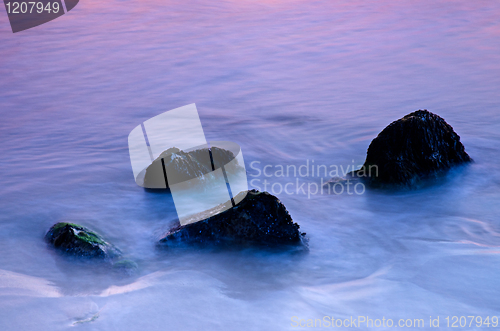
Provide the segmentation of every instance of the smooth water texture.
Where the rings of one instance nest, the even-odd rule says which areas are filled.
[[[445,326],[445,316],[493,316],[499,313],[500,193],[500,2],[400,1],[204,1],[109,1],[83,0],[69,14],[41,26],[12,35],[5,12],[0,10],[0,325],[2,330],[59,330],[73,327],[96,330],[221,330],[294,330],[293,315],[300,319],[345,318],[362,315],[374,319],[424,319],[427,330],[430,315]],[[223,249],[196,248],[158,249],[156,242],[175,222],[176,214],[171,195],[147,192],[135,184],[128,153],[127,136],[134,127],[162,112],[192,103],[197,105],[207,140],[230,140],[242,146],[251,187],[261,186],[264,179],[275,185],[319,183],[329,177],[254,177],[266,165],[348,165],[363,163],[369,142],[389,123],[413,111],[424,108],[439,115],[454,127],[475,163],[455,170],[434,184],[413,191],[387,192],[368,190],[363,194],[308,194],[298,190],[277,194],[309,239],[309,250]],[[82,223],[103,235],[139,266],[136,272],[129,274],[62,256],[46,245],[42,237],[53,223],[66,220]]]

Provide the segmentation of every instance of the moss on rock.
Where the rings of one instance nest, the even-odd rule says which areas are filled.
[[[85,257],[106,259],[117,257],[121,255],[120,251],[97,234],[85,227],[77,224],[66,222],[59,222],[51,227],[45,236],[45,240],[55,248],[72,255]]]

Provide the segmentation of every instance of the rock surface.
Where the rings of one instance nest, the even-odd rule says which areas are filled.
[[[188,152],[185,152],[177,148],[173,147],[161,153],[146,170],[144,177],[144,187],[149,188],[169,188],[168,184],[172,185],[205,175],[213,171],[212,166],[212,161],[215,169],[217,169],[233,160],[235,156],[232,152],[218,147],[202,148]],[[166,173],[168,173],[168,182],[165,186],[165,176],[164,174],[162,160],[164,164]]]
[[[121,256],[120,251],[110,244],[97,234],[82,226],[72,223],[60,222],[52,226],[47,233],[45,239],[47,242],[56,248],[71,255],[88,257],[92,258],[109,259]]]
[[[303,243],[302,238],[305,234],[300,233],[298,224],[294,223],[290,215],[281,201],[274,196],[266,192],[260,192],[256,190],[250,190],[240,203],[230,209],[201,221],[183,226],[179,225],[170,230],[160,242],[162,244],[167,244],[182,242],[208,243],[213,242],[230,242],[245,243],[249,242],[267,244],[292,244]],[[242,192],[238,195],[243,195],[247,192]]]
[[[366,177],[370,184],[381,185],[388,184],[393,185],[412,186],[423,178],[435,175],[456,165],[473,161],[466,152],[460,138],[449,124],[442,118],[426,110],[419,110],[405,116],[386,127],[370,144],[365,162],[361,169],[353,173],[353,177]]]

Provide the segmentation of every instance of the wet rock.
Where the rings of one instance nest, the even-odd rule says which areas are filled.
[[[72,223],[60,222],[52,226],[47,233],[44,239],[55,248],[71,255],[87,257],[91,258],[110,259],[121,256],[121,252],[112,245],[104,240],[101,236],[82,226]]]
[[[129,259],[124,259],[117,261],[112,264],[113,269],[118,272],[123,273],[130,275],[136,273],[139,268],[138,264],[134,261]]]
[[[213,171],[213,167],[217,169],[234,159],[235,155],[230,151],[220,148],[214,146],[210,148],[200,148],[192,151],[186,152],[174,147],[162,152],[145,171],[144,180],[144,187],[148,188],[159,189],[169,188],[169,184],[171,185],[175,184],[206,175]],[[167,172],[169,175],[165,186],[165,179]]]
[[[170,230],[160,242],[167,245],[180,242],[194,242],[199,243],[222,242],[275,244],[296,244],[303,243],[303,237],[306,233],[300,234],[298,223],[294,223],[285,207],[278,198],[266,192],[260,192],[256,190],[238,193],[242,196],[248,193],[239,204],[221,213],[207,218],[201,221],[183,226],[179,225]],[[213,214],[213,211],[207,211],[207,214]],[[234,199],[239,200],[238,196]]]
[[[367,179],[369,183],[377,186],[384,185],[398,185],[410,187],[425,178],[435,176],[454,166],[473,161],[466,152],[460,138],[449,124],[442,118],[426,110],[419,110],[405,116],[386,127],[370,144],[365,162],[362,168],[351,175],[355,177],[359,177]]]

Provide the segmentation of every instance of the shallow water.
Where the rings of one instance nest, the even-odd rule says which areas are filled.
[[[4,11],[0,13],[0,113],[0,185],[0,324],[3,330],[57,330],[72,327],[103,330],[128,329],[217,330],[221,329],[276,330],[293,329],[292,315],[300,319],[345,318],[362,315],[375,319],[425,319],[424,329],[429,328],[429,317],[440,317],[440,326],[446,326],[446,316],[495,316],[500,310],[499,256],[500,248],[500,120],[500,31],[498,3],[427,1],[412,2],[246,1],[140,1],[85,1],[61,18],[28,31],[12,34]],[[296,183],[297,177],[253,177],[266,165],[304,165],[308,161],[317,165],[349,165],[362,163],[371,140],[390,122],[423,107],[445,118],[455,128],[475,164],[451,171],[446,178],[418,190],[399,192],[367,191],[363,194],[277,194],[309,239],[309,252],[250,249],[158,249],[155,244],[177,217],[170,195],[146,192],[134,183],[127,147],[127,134],[137,125],[161,112],[195,102],[208,140],[230,140],[241,145],[250,179],[267,180],[273,184]],[[58,255],[43,242],[44,234],[53,223],[66,219],[81,223],[104,235],[140,266],[131,276]],[[299,183],[319,183],[326,176],[298,177]]]

